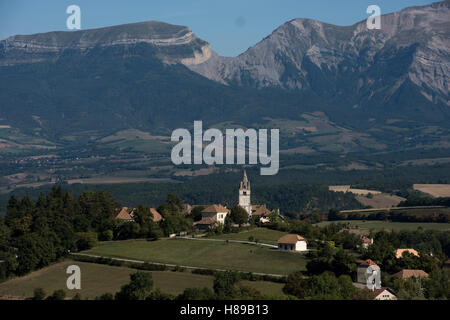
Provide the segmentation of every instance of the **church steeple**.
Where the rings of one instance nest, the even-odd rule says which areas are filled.
[[[244,168],[243,178],[241,182],[240,181],[239,196],[239,206],[243,207],[247,212],[250,216],[251,214],[251,205],[250,192],[251,194],[250,187],[250,182],[247,177],[247,175],[245,170]]]
[[[247,177],[246,171],[244,168],[243,178],[240,184],[240,189],[248,189],[250,192],[250,183]]]

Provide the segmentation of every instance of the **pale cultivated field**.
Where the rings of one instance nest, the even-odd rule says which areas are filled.
[[[176,176],[195,176],[208,175],[214,173],[215,169],[214,167],[209,167],[211,168],[202,168],[198,170],[190,171],[192,170],[185,170],[179,171],[174,174]]]
[[[405,200],[406,199],[398,196],[386,194],[382,193],[383,194],[377,194],[370,198],[367,197],[362,195],[358,195],[355,197],[359,202],[365,206],[369,206],[375,208],[386,208],[393,207],[397,206],[400,202]]]
[[[169,181],[169,179],[163,178],[122,178],[118,177],[110,178],[107,177],[103,178],[94,178],[80,179],[76,179],[68,180],[67,183],[70,184],[80,183],[81,184],[106,184],[125,183],[129,183],[150,182],[154,182]]]
[[[434,197],[450,197],[450,184],[414,184],[412,189],[416,190],[429,194]]]
[[[329,186],[329,190],[331,191],[338,192],[344,192],[344,193],[348,192],[359,195],[365,195],[363,196],[370,194],[374,195],[381,194],[381,192],[376,190],[358,189],[351,188],[351,186],[349,185],[341,185],[337,186]]]

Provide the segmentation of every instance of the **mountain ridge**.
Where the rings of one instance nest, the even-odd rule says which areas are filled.
[[[438,101],[450,106],[448,98],[449,86],[448,74],[450,74],[449,57],[450,19],[449,0],[428,5],[406,8],[401,11],[381,16],[381,30],[367,30],[365,19],[350,26],[337,26],[309,19],[299,18],[290,20],[276,29],[268,36],[235,58],[226,58],[216,57],[203,63],[188,67],[192,70],[212,80],[225,84],[235,84],[259,88],[271,86],[277,86],[287,89],[300,89],[313,86],[307,74],[315,72],[302,65],[310,63],[320,71],[322,77],[331,77],[336,82],[340,66],[354,68],[353,72],[365,73],[376,63],[384,63],[392,54],[388,50],[401,50],[406,47],[418,45],[411,53],[413,61],[404,68],[402,76],[407,78],[422,89],[422,96],[434,103]],[[365,84],[352,83],[353,89],[372,85],[373,78],[365,79],[363,75],[358,81],[365,81]],[[398,87],[402,84],[398,82],[387,85],[388,93],[392,87]]]
[[[447,19],[450,0],[425,6],[409,8],[381,18],[395,26],[403,24],[404,31],[387,35],[381,30],[366,30],[364,21],[350,26],[336,26],[309,19],[299,18],[286,22],[257,44],[237,57],[222,57],[213,51],[207,42],[195,36],[189,28],[153,21],[87,30],[10,37],[0,43],[0,126],[16,129],[27,135],[55,141],[62,147],[74,141],[83,145],[87,141],[94,143],[103,136],[131,128],[165,136],[178,127],[191,127],[193,120],[204,120],[204,126],[282,127],[283,147],[290,150],[302,145],[321,151],[380,150],[384,148],[445,147],[450,145],[448,131],[450,114],[448,94],[449,52]]]

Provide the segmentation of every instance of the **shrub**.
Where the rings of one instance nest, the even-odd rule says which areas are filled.
[[[43,300],[45,298],[46,294],[44,290],[45,289],[40,288],[36,288],[35,290],[34,288],[34,294],[32,299],[35,300]]]

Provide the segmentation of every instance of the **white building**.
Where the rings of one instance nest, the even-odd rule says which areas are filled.
[[[381,288],[373,290],[375,296],[374,300],[397,300],[397,298],[391,289],[386,287],[381,287]]]
[[[362,238],[362,247],[367,249],[369,246],[373,244],[373,238],[369,238],[364,236]]]
[[[368,279],[368,278],[374,274],[376,274],[381,280],[381,272],[379,266],[374,262],[370,259],[368,259],[364,261],[357,267],[357,282],[362,283],[367,285]],[[379,289],[381,286],[381,282],[374,284],[376,289]],[[369,267],[371,268],[371,272],[368,271]]]
[[[307,251],[307,244],[306,239],[296,234],[287,234],[279,239],[278,242],[278,250],[297,251]]]
[[[252,208],[250,194],[251,196],[250,186],[250,182],[247,177],[246,171],[244,170],[243,180],[240,183],[239,194],[239,198],[238,205],[245,209],[249,215],[250,217],[252,213]]]

